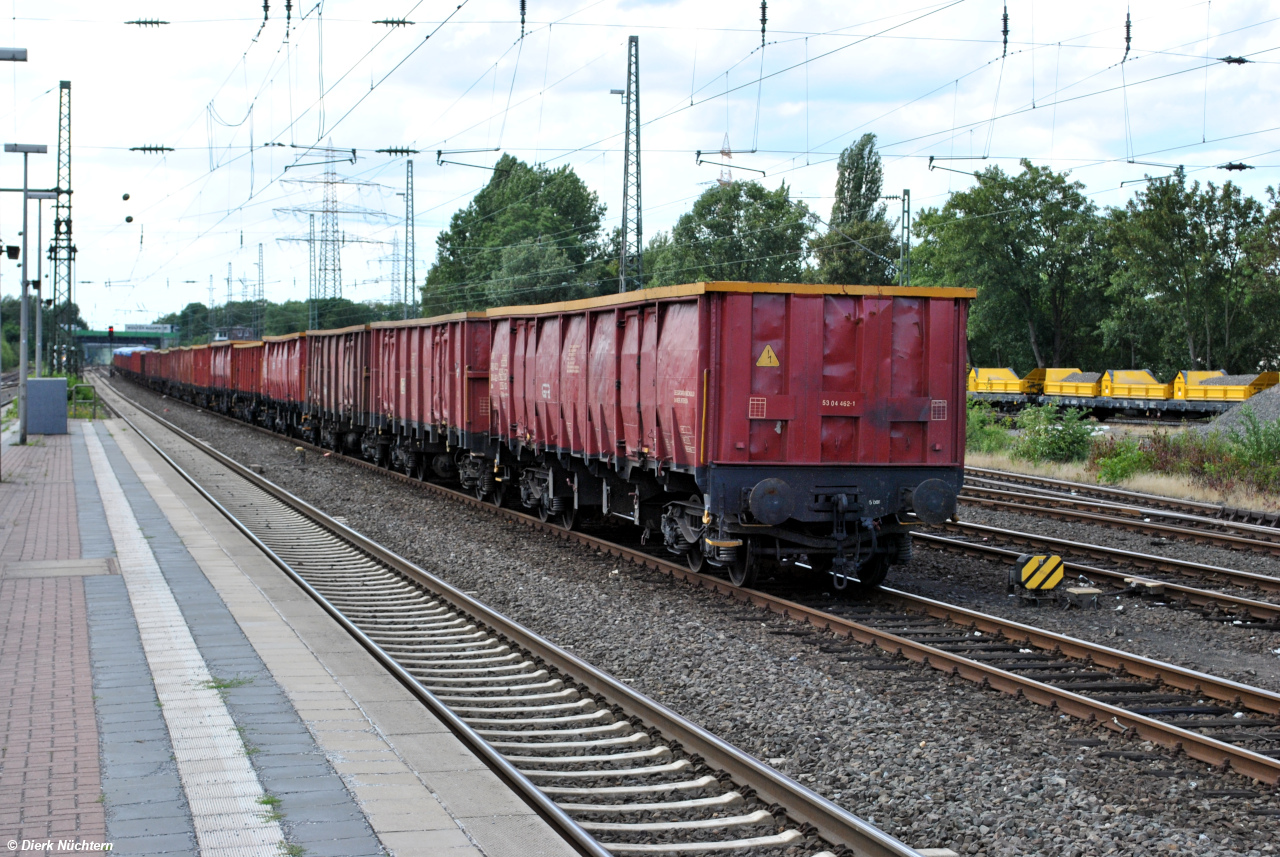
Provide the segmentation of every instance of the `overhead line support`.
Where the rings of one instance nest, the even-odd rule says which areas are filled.
[[[625,104],[626,117],[625,130],[623,192],[619,270],[619,293],[643,287],[643,274],[642,255],[643,249],[641,179],[640,100],[638,36],[633,35],[628,38],[628,65]]]

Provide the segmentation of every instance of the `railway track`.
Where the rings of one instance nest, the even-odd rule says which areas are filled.
[[[1085,556],[1123,566],[1146,569],[1243,588],[1258,589],[1269,593],[1280,592],[1280,578],[1263,574],[1088,543],[1079,542],[1050,536],[1013,531],[1003,528],[963,522],[948,521],[935,527],[934,531],[950,532],[971,541],[991,540],[991,542],[1024,546],[1038,552],[1060,553],[1067,556]]]
[[[832,633],[1057,709],[1070,715],[1177,750],[1212,765],[1228,765],[1241,774],[1271,784],[1280,783],[1280,694],[1252,687],[974,611],[887,589],[868,605],[810,606],[764,592],[736,587],[723,579],[691,571],[682,565],[579,532],[569,531],[513,510],[497,508],[456,491],[379,468],[371,463],[332,454],[355,465],[370,468],[424,489],[454,497],[458,501],[650,567],[676,578]]]
[[[1143,576],[1135,573],[1068,561],[1063,562],[1064,574],[1070,578],[1085,577],[1090,583],[1108,583],[1120,591],[1178,601],[1203,610],[1210,616],[1222,611],[1253,628],[1280,631],[1280,605],[1223,592],[1198,588],[1171,581]],[[915,532],[914,538],[918,544],[923,543],[945,551],[1013,565],[1024,552],[976,541],[950,538],[927,532]]]
[[[834,857],[835,852],[882,857],[909,857],[917,852],[690,722],[320,512],[140,406],[113,402],[115,412],[312,596],[584,854],[781,853]],[[149,419],[204,454],[182,468],[130,413]]]
[[[966,484],[975,479],[998,485],[1014,485],[1049,495],[1069,498],[1088,497],[1115,504],[1135,506],[1152,511],[1170,511],[1227,523],[1253,524],[1266,528],[1280,528],[1280,513],[1244,509],[1101,486],[991,469],[965,466]]]
[[[989,488],[976,484],[967,484],[959,498],[961,502],[1001,511],[1092,524],[1154,536],[1211,545],[1236,550],[1247,550],[1280,557],[1280,529],[1232,522],[1174,512],[1152,510],[1139,507],[1037,493]]]

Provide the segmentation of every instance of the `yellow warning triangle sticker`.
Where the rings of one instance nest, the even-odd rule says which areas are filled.
[[[774,351],[770,345],[767,345],[755,364],[759,367],[779,367],[780,363]]]

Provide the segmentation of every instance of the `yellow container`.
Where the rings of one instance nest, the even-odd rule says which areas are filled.
[[[1196,375],[1205,375],[1196,384],[1186,383],[1185,396],[1188,400],[1209,401],[1242,401],[1277,384],[1280,380],[1280,372],[1266,372],[1255,375],[1228,376],[1222,371],[1215,372],[1183,372],[1194,380]],[[1231,378],[1236,378],[1237,383],[1204,383],[1215,378]]]
[[[1039,395],[1043,393],[1047,369],[1037,368],[1028,373],[1020,382],[1020,392],[1032,395]]]
[[[1043,389],[1045,395],[1052,396],[1099,397],[1102,373],[1085,373],[1077,368],[1052,368],[1045,370]]]
[[[1207,379],[1225,376],[1225,370],[1204,371],[1196,370],[1182,370],[1174,377],[1174,399],[1189,399],[1189,388],[1198,386]],[[1191,395],[1190,398],[1200,398],[1195,395]]]
[[[1016,394],[1020,392],[1020,380],[1014,371],[1009,368],[974,368],[969,371],[968,382],[968,392],[981,393],[1011,393]]]
[[[1107,370],[1102,377],[1100,385],[1100,395],[1104,397],[1119,398],[1152,399],[1163,400],[1173,397],[1173,383],[1162,384],[1147,370]]]

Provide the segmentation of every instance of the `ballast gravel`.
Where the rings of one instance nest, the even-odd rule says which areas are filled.
[[[673,582],[667,577],[363,470],[309,453],[299,467],[290,443],[194,410],[118,381],[117,388],[219,449],[246,464],[261,465],[267,478],[572,651],[915,847],[949,847],[964,855],[1026,855],[1275,854],[1280,847],[1280,798],[1275,789],[1046,709],[803,627],[782,618]],[[965,580],[956,589],[980,590],[988,577],[1004,581],[1006,567],[922,551],[916,567],[897,570],[891,584],[901,585],[921,569],[932,582],[948,567]],[[1107,758],[1104,752],[1138,752],[1138,759]],[[1229,798],[1213,795],[1221,790],[1248,794]]]
[[[1228,434],[1244,431],[1248,421],[1245,414],[1250,413],[1262,424],[1273,423],[1280,420],[1280,386],[1274,386],[1250,397],[1244,402],[1226,411],[1206,425],[1194,427],[1192,430],[1207,434],[1217,432]]]

